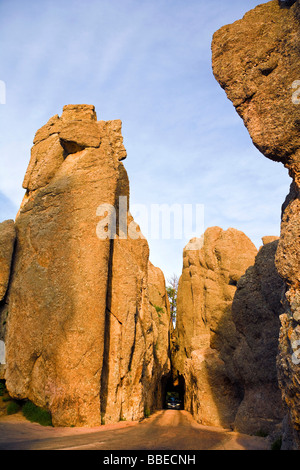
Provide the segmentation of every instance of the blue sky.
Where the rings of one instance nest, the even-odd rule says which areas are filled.
[[[222,26],[241,18],[245,12],[264,2],[252,0],[206,0],[42,0],[1,0],[0,5],[0,79],[6,83],[6,105],[0,105],[0,151],[1,159],[0,190],[0,220],[15,217],[24,193],[22,183],[29,159],[34,133],[54,115],[61,114],[64,104],[85,103],[95,105],[99,120],[122,119],[124,142],[128,155],[124,163],[130,178],[132,204],[205,204],[205,228],[216,225],[224,228],[233,227],[244,231],[258,247],[263,235],[279,235],[281,205],[289,189],[290,180],[285,169],[281,165],[265,159],[254,147],[242,121],[211,73],[211,41],[213,33]],[[182,250],[188,240],[149,240],[152,262],[162,268],[167,278],[174,272],[180,275],[182,264]]]

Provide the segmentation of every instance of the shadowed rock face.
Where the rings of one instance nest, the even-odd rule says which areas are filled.
[[[36,133],[30,161],[23,185],[27,192],[16,220],[17,240],[13,271],[8,296],[8,330],[6,336],[6,348],[7,360],[6,381],[9,392],[15,398],[32,400],[36,404],[51,410],[54,426],[92,426],[124,419],[138,419],[144,416],[144,408],[154,408],[156,401],[155,390],[159,388],[161,371],[169,371],[168,354],[153,362],[151,353],[158,336],[162,338],[160,347],[168,351],[168,323],[158,323],[157,312],[150,303],[148,280],[149,269],[152,277],[157,268],[149,266],[149,247],[128,211],[129,185],[126,170],[121,162],[126,156],[121,133],[121,121],[97,121],[94,107],[87,105],[69,105],[64,107],[61,117],[55,116]],[[103,204],[118,208],[120,195],[127,198],[125,209],[130,230],[141,238],[124,239],[118,216],[116,221],[117,233],[115,239],[99,238],[99,223],[105,226],[106,211],[97,209]],[[160,279],[160,297],[164,315],[170,318],[165,291]]]
[[[281,233],[276,256],[276,266],[279,273],[285,281],[286,293],[283,302],[285,311],[281,316],[281,328],[279,344],[278,367],[279,382],[283,397],[288,409],[292,429],[285,434],[289,437],[284,441],[283,448],[300,448],[300,368],[297,351],[300,338],[299,312],[300,306],[299,282],[300,264],[300,226],[299,222],[300,208],[299,192],[300,178],[300,135],[299,131],[300,113],[299,97],[300,11],[300,1],[288,3],[274,1],[264,4],[247,13],[243,19],[229,26],[225,26],[215,33],[212,46],[213,58],[213,70],[216,78],[242,118],[256,146],[266,157],[284,164],[293,179],[290,193],[283,206]]]
[[[275,258],[278,242],[274,237],[263,237],[264,246],[258,252],[254,265],[249,267],[238,283],[232,306],[232,316],[237,332],[238,344],[233,354],[232,362],[227,359],[227,368],[243,390],[244,396],[237,413],[234,424],[236,430],[248,434],[254,434],[260,431],[271,433],[276,429],[276,425],[281,424],[283,417],[283,409],[281,395],[278,384],[276,362],[280,324],[279,315],[284,312],[281,302],[282,294],[284,290],[284,284],[275,267]]]

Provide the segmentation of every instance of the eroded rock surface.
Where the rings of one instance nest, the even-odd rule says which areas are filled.
[[[225,26],[215,33],[212,46],[213,56],[213,68],[216,79],[224,89],[247,127],[255,145],[267,158],[284,163],[293,179],[290,193],[283,206],[281,233],[276,256],[276,266],[279,273],[285,281],[286,293],[284,300],[284,312],[281,316],[281,326],[278,361],[278,372],[280,387],[289,415],[286,422],[290,422],[292,431],[287,431],[282,448],[300,448],[300,381],[299,346],[300,334],[299,313],[300,251],[299,247],[300,231],[299,217],[300,215],[299,180],[300,162],[300,136],[299,132],[300,110],[299,102],[300,2],[278,2],[274,1],[259,6],[245,15],[243,19],[231,25]]]
[[[149,247],[143,236],[125,239],[118,215],[115,222],[116,233],[113,239],[108,238],[111,220],[107,216],[111,209],[119,208],[119,196],[125,198],[125,216],[128,220],[130,230],[137,235],[142,235],[129,213],[129,184],[126,170],[121,162],[126,156],[121,130],[121,121],[98,122],[94,107],[87,105],[69,105],[64,107],[61,117],[55,116],[36,133],[28,169],[24,181],[26,192],[16,223],[18,233],[14,267],[8,297],[8,329],[6,339],[7,366],[6,375],[7,388],[12,396],[19,399],[29,399],[39,406],[49,408],[55,426],[92,426],[124,419],[140,419],[144,414],[144,409],[153,407],[156,400],[153,390],[160,387],[160,371],[168,370],[169,364],[166,356],[155,362],[151,361],[151,352],[158,335],[167,341],[169,324],[160,324],[149,300],[148,277]],[[107,236],[99,237],[107,225]],[[161,288],[161,299],[165,298],[165,291]],[[169,315],[165,304],[165,316]],[[168,350],[168,342],[162,346]]]
[[[294,92],[293,83],[299,79],[299,22],[295,14],[299,6],[299,2],[290,8],[280,8],[278,1],[274,0],[265,4],[260,5],[246,14],[243,19],[223,27],[214,34],[212,46],[214,75],[223,88],[247,127],[254,143],[263,154],[271,159],[285,163],[291,162],[293,155],[299,151],[300,139],[297,124],[299,117],[299,109],[292,101]]]

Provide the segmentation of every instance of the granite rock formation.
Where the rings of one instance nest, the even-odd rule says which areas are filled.
[[[280,324],[279,315],[284,312],[281,302],[282,294],[284,290],[284,284],[275,267],[275,257],[278,244],[276,237],[263,237],[264,246],[260,248],[253,266],[249,267],[238,283],[232,306],[232,316],[237,332],[238,344],[233,354],[232,362],[227,360],[227,369],[243,391],[243,399],[238,409],[233,426],[237,431],[248,434],[254,434],[261,432],[272,434],[281,424],[284,416],[281,395],[278,383],[276,361],[278,350],[278,343]]]
[[[299,358],[300,326],[299,322],[300,296],[299,286],[300,278],[300,251],[299,247],[300,227],[299,221],[300,209],[299,179],[300,163],[300,135],[299,131],[300,113],[299,99],[300,1],[292,2],[279,2],[275,0],[259,6],[245,15],[243,19],[222,28],[214,35],[212,47],[213,57],[213,69],[216,79],[225,90],[245,124],[255,145],[266,157],[284,164],[293,180],[290,192],[283,206],[281,233],[276,256],[276,268],[285,282],[286,292],[283,299],[284,313],[280,315],[281,323],[278,362],[278,376],[283,398],[287,408],[286,429],[283,442],[283,448],[300,448],[300,363]]]
[[[8,220],[0,224],[0,304],[4,300],[7,290],[10,276],[11,266],[14,248],[16,235],[14,221]]]
[[[190,250],[188,245],[183,254],[183,269],[178,288],[176,329],[173,347],[172,362],[174,373],[184,377],[186,387],[185,400],[185,409],[191,412],[197,421],[205,425],[232,426],[241,400],[241,393],[235,379],[231,380],[227,370],[227,362],[231,363],[233,350],[238,344],[237,332],[231,313],[232,302],[237,289],[236,285],[248,267],[254,264],[257,249],[246,235],[236,229],[229,229],[225,231],[218,227],[206,229],[203,239],[203,246],[198,250]]]
[[[278,242],[271,237],[264,237],[264,245],[259,251],[243,233],[233,229],[224,231],[216,226],[207,230],[204,235],[202,248],[198,250],[185,249],[182,275],[179,281],[176,328],[173,338],[173,358],[172,363],[174,376],[183,376],[186,385],[185,406],[201,424],[230,427],[242,433],[254,434],[260,432],[272,433],[282,421],[283,416],[281,396],[277,381],[276,358],[278,349],[279,321],[283,283],[275,267],[275,254]]]
[[[121,121],[97,121],[94,107],[87,105],[69,105],[64,107],[62,115],[54,117],[36,133],[30,161],[23,183],[26,193],[16,220],[17,240],[8,295],[8,326],[6,334],[6,385],[12,397],[30,400],[51,412],[54,426],[92,426],[124,419],[138,419],[144,416],[144,411],[155,406],[159,392],[161,374],[169,371],[169,354],[159,354],[154,361],[152,352],[159,337],[160,349],[168,350],[169,322],[158,320],[158,312],[152,307],[151,298],[157,275],[159,293],[155,302],[161,305],[163,318],[169,318],[169,310],[161,271],[149,265],[149,246],[129,213],[129,184],[126,170],[121,162],[126,156],[121,130]]]
[[[0,224],[0,341],[4,341],[6,329],[8,311],[6,301],[6,294],[9,283],[11,268],[16,236],[14,221],[8,220]],[[5,369],[4,359],[1,356],[0,361],[0,379],[4,379]],[[0,345],[1,349],[4,346]]]

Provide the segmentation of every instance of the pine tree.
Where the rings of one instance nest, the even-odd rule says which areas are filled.
[[[170,305],[171,321],[172,321],[174,326],[175,326],[176,319],[177,303],[177,299],[178,285],[179,279],[177,275],[173,273],[172,277],[167,280],[167,284],[166,288],[169,300]]]

